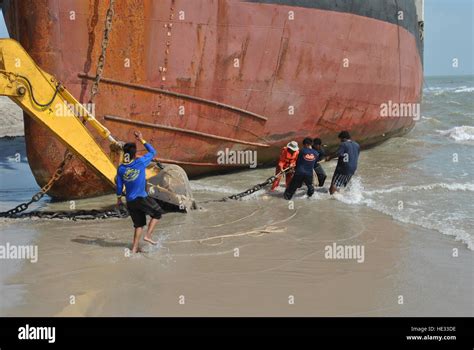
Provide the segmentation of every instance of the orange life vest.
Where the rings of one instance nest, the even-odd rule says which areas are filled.
[[[278,165],[282,170],[295,165],[298,157],[299,151],[295,151],[292,155],[287,147],[283,147],[280,156],[279,160]]]

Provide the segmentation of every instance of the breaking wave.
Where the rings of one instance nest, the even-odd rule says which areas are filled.
[[[470,92],[474,92],[474,87],[463,87],[459,88],[455,90],[454,89],[454,93]]]
[[[348,189],[340,193],[335,193],[334,198],[346,204],[360,204],[387,215],[400,222],[419,226],[428,229],[437,231],[445,235],[453,236],[456,241],[460,241],[467,245],[468,249],[474,250],[474,241],[470,233],[461,228],[454,227],[452,222],[459,220],[455,213],[446,213],[438,217],[431,215],[425,215],[418,209],[397,210],[397,209],[386,205],[386,199],[374,198],[378,195],[400,192],[423,191],[430,191],[434,189],[442,189],[450,191],[469,191],[474,192],[474,183],[437,183],[425,185],[411,186],[400,186],[391,188],[374,190],[365,190],[360,178],[354,177]]]
[[[457,126],[447,130],[437,130],[438,133],[444,136],[446,136],[456,141],[474,141],[474,127],[472,126]]]
[[[400,186],[384,189],[369,191],[364,192],[369,195],[376,194],[389,193],[396,192],[409,191],[432,190],[438,188],[444,189],[452,191],[474,191],[474,183],[450,183],[452,184],[444,183],[436,183],[432,184],[413,186]]]
[[[429,87],[424,89],[424,93],[437,95],[436,96],[447,93],[469,93],[474,92],[474,87],[464,86],[460,86],[458,87]]]

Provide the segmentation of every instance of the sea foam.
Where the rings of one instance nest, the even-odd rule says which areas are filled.
[[[347,189],[342,190],[341,192],[334,195],[335,199],[347,204],[360,205],[364,205],[372,209],[387,215],[391,217],[395,220],[403,223],[416,225],[424,228],[437,231],[445,235],[453,236],[456,241],[460,241],[467,245],[467,249],[474,250],[474,242],[473,237],[470,233],[459,227],[454,227],[453,222],[460,220],[455,213],[448,213],[441,215],[436,215],[424,213],[422,209],[407,208],[400,210],[387,204],[391,200],[386,195],[390,196],[391,193],[422,191],[431,191],[435,189],[441,189],[451,191],[469,191],[474,192],[474,183],[436,183],[424,185],[406,186],[401,186],[372,190],[365,190],[360,177],[354,177]],[[423,204],[417,202],[417,207],[423,207]],[[380,195],[384,196],[381,199]]]
[[[446,136],[456,141],[474,141],[474,127],[472,126],[457,126],[447,130],[437,130],[438,133],[444,136]]]

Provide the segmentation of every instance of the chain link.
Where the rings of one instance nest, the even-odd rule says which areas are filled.
[[[28,209],[28,208],[32,203],[37,202],[49,191],[56,181],[60,179],[64,171],[65,166],[67,162],[71,159],[73,155],[69,152],[67,150],[63,160],[53,175],[50,179],[40,190],[40,191],[33,195],[30,201],[22,203],[16,206],[16,207],[5,212],[0,212],[0,217],[10,217],[15,216],[20,213]]]
[[[271,184],[279,177],[293,169],[289,167],[283,170],[277,174],[270,177],[265,181],[250,188],[243,192],[226,197],[220,200],[221,201],[225,201],[229,199],[236,200],[237,200],[250,195],[258,191]]]
[[[120,218],[125,218],[129,216],[129,214],[126,208],[122,206],[122,208],[107,209],[101,210],[87,210],[65,211],[33,211],[16,215],[10,218],[21,219],[30,218],[34,217],[44,219],[66,219],[75,221],[80,220],[93,220],[97,219]]]
[[[109,7],[107,11],[106,16],[104,31],[101,46],[101,53],[99,57],[96,71],[96,75],[91,89],[91,94],[90,98],[89,103],[93,103],[94,99],[98,92],[99,88],[99,84],[102,77],[103,72],[105,64],[106,54],[107,48],[108,46],[110,33],[112,28],[112,24],[114,13],[114,6],[115,0],[110,0]]]
[[[18,215],[20,213],[28,209],[29,205],[40,200],[63,175],[65,164],[74,156],[68,151],[66,151],[65,157],[47,184],[43,186],[39,192],[35,194],[29,202],[23,203],[8,211],[0,213],[0,217],[12,217],[14,216],[19,218],[30,217],[51,218],[81,220],[86,220],[99,218],[122,217],[128,216],[128,211],[119,209],[114,211],[108,210],[82,210],[74,212],[69,212],[65,211],[59,212],[41,212],[37,211]],[[95,76],[91,91],[89,103],[93,103],[99,89],[99,84],[104,70],[107,47],[108,47],[110,33],[112,28],[112,22],[114,14],[114,6],[115,0],[110,0],[109,7],[106,14],[105,26],[101,46],[101,53],[99,57]],[[279,177],[292,169],[288,168],[275,175],[270,177],[265,181],[250,188],[243,192],[223,198],[219,201],[225,201],[229,199],[237,200],[250,195],[260,190],[274,182]]]
[[[113,217],[114,215],[109,213],[111,211],[100,211],[96,210],[73,212],[58,212],[54,213],[44,212],[34,212],[26,214],[19,214],[27,209],[31,204],[40,200],[63,175],[66,163],[74,156],[67,149],[63,160],[49,181],[35,194],[34,194],[29,202],[21,203],[14,208],[4,212],[0,212],[0,217],[48,217],[52,218],[56,217],[67,218],[77,218],[78,216],[95,217]],[[98,92],[100,80],[101,80],[104,68],[106,53],[109,41],[109,37],[112,27],[112,23],[114,12],[114,6],[115,0],[110,0],[109,7],[107,11],[106,16],[103,38],[101,45],[101,53],[99,57],[96,72],[96,76],[91,91],[89,103],[93,103],[93,101]],[[51,104],[59,90],[61,85],[58,83],[55,94],[49,104]],[[123,217],[124,214],[120,213],[119,212],[118,217]],[[40,105],[44,107],[49,105]],[[31,91],[34,89],[30,86]]]
[[[22,214],[18,214],[27,209],[30,204],[41,199],[44,195],[54,183],[53,179],[59,179],[62,173],[65,164],[67,160],[65,159],[53,176],[53,177],[38,193],[33,196],[31,201],[27,203],[22,203],[13,209],[3,213],[0,213],[0,217],[21,218],[27,218],[36,217],[46,219],[59,219],[82,220],[87,220],[113,218],[124,218],[130,216],[126,208],[126,207],[102,210],[91,210],[61,211],[52,212],[44,211],[35,211]],[[263,182],[252,187],[243,192],[226,197],[219,200],[212,200],[203,202],[203,203],[212,202],[219,202],[226,201],[230,199],[237,200],[250,195],[273,183],[277,178],[289,172],[293,168],[286,168],[277,174],[270,177]]]

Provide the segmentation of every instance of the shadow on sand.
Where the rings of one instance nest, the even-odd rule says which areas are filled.
[[[91,237],[87,236],[82,236],[82,235],[77,238],[71,239],[71,241],[76,243],[92,245],[96,245],[102,247],[115,247],[130,248],[130,243],[112,241],[108,241],[102,238]]]

